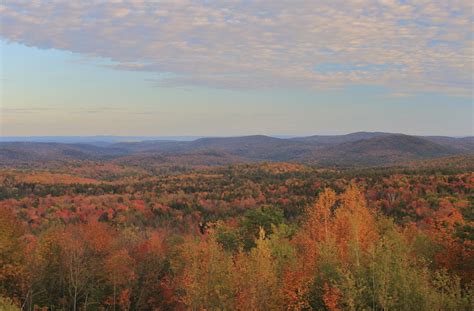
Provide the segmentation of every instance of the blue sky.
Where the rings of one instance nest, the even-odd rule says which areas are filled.
[[[472,11],[468,1],[382,1],[369,5],[367,1],[314,1],[280,1],[243,3],[239,1],[217,2],[184,0],[157,3],[136,1],[32,2],[5,1],[0,7],[2,25],[0,29],[1,75],[0,135],[183,135],[212,136],[256,134],[283,135],[336,134],[358,131],[385,131],[411,134],[460,136],[473,134],[472,57]]]

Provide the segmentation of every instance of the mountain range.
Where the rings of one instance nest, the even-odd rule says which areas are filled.
[[[83,160],[112,161],[119,163],[143,163],[174,164],[209,165],[266,161],[273,162],[296,162],[322,166],[366,166],[394,164],[417,160],[430,159],[463,154],[474,155],[474,137],[418,136],[378,132],[358,132],[345,135],[320,135],[291,138],[279,138],[261,135],[234,137],[209,137],[190,140],[147,140],[128,142],[117,142],[110,140],[106,142],[88,141],[84,138],[78,143],[17,141],[0,141],[0,165],[6,166],[18,163],[29,163],[51,161]]]

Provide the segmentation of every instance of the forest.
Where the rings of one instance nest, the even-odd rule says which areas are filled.
[[[313,0],[225,0],[0,0],[0,311],[474,311],[474,0]]]
[[[42,167],[1,168],[0,176],[0,310],[327,310],[472,310],[474,306],[474,158],[464,157],[422,161],[412,165],[346,169],[320,168],[292,163],[259,163],[216,166],[169,166],[150,169],[134,165],[88,161],[79,161]]]

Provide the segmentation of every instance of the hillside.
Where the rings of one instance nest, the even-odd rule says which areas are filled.
[[[235,137],[225,138],[203,138],[189,143],[188,148],[201,150],[210,148],[222,150],[231,154],[255,160],[280,161],[286,161],[291,160],[300,155],[308,152],[314,149],[313,147],[307,144],[300,142],[260,135],[256,135],[254,136]]]
[[[422,137],[432,142],[434,142],[441,145],[453,148],[462,152],[473,152],[474,150],[474,137],[470,136],[471,137],[464,137],[458,138],[442,136],[425,136],[427,137]]]
[[[173,165],[218,165],[262,161],[276,162],[289,161],[324,166],[369,166],[402,163],[415,160],[436,158],[474,153],[474,141],[473,137],[459,138],[430,136],[422,137],[399,134],[358,132],[346,135],[324,136],[313,136],[298,138],[285,139],[259,135],[236,137],[218,137],[202,138],[191,141],[149,140],[138,142],[122,142],[100,146],[93,144],[77,143],[73,144],[28,142],[0,142],[0,165],[43,163],[50,161],[76,161],[91,160],[104,161],[113,160],[117,163],[134,163],[140,166]]]
[[[105,159],[119,156],[127,154],[128,151],[113,147],[102,147],[89,144],[75,144],[53,143],[25,142],[4,142],[0,144],[0,161],[41,161],[56,160],[79,159],[83,160],[90,159]]]
[[[344,135],[315,135],[304,137],[291,138],[292,140],[297,141],[308,143],[316,145],[323,146],[335,145],[343,143],[359,141],[360,140],[364,140],[376,137],[394,135],[390,133],[378,132],[357,132]]]
[[[420,159],[428,159],[458,154],[458,150],[432,142],[422,138],[405,135],[394,134],[392,135],[385,135],[357,141],[344,143],[328,147],[314,152],[310,155],[306,155],[300,161],[307,162],[312,162],[324,166],[331,165],[354,166],[365,166],[389,164],[400,163]]]

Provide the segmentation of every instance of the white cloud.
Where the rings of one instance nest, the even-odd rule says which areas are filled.
[[[0,35],[8,40],[42,48],[57,48],[93,56],[108,58],[118,63],[113,68],[167,73],[160,76],[159,85],[202,85],[231,88],[295,87],[323,89],[358,84],[387,86],[400,93],[423,91],[465,95],[472,95],[473,46],[472,37],[472,2],[463,0],[431,1],[390,0],[378,1],[369,0],[295,1],[143,1],[4,1],[0,8],[2,25]]]

